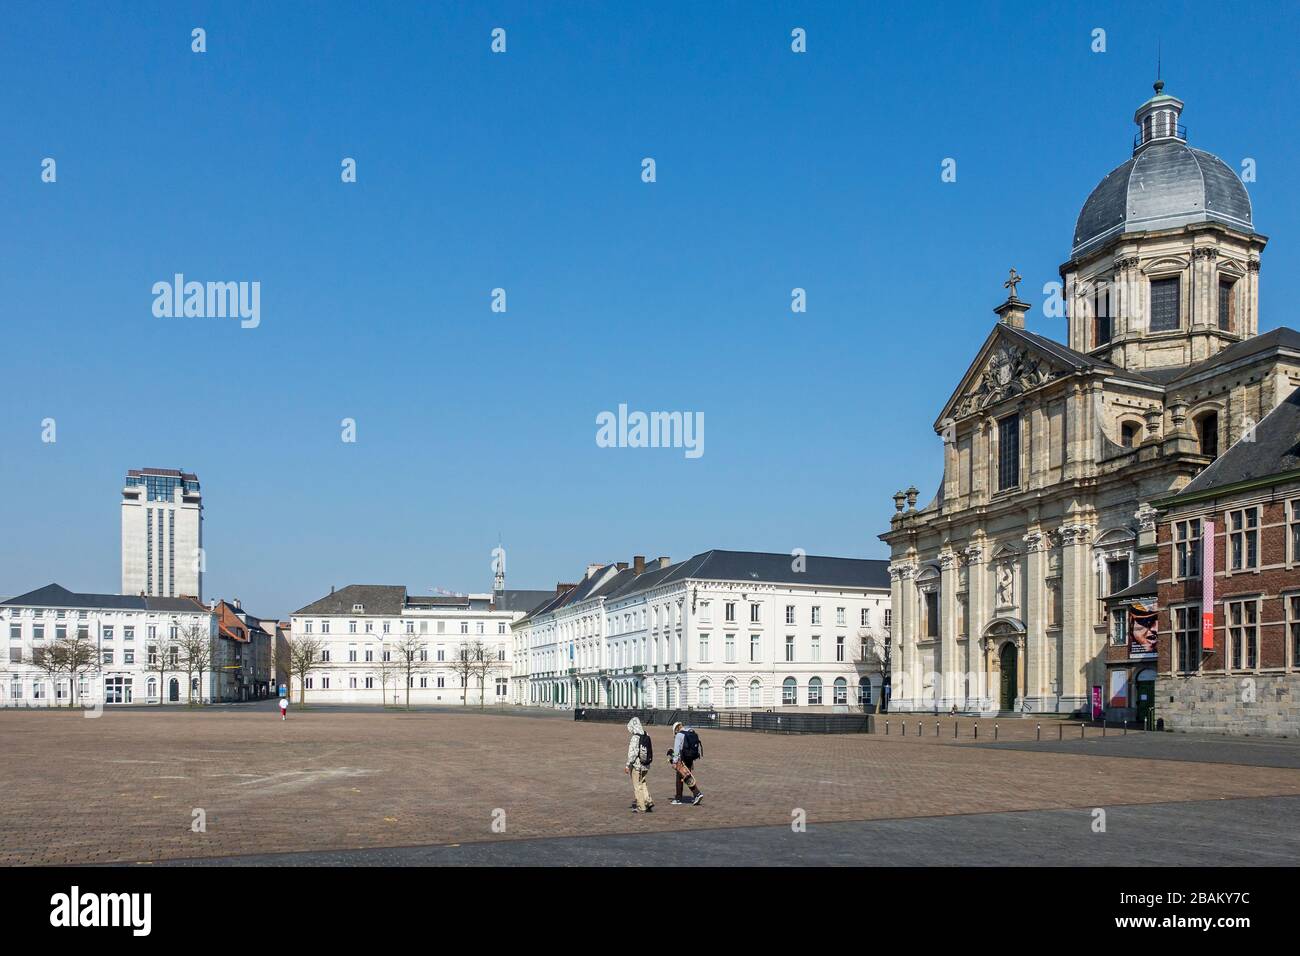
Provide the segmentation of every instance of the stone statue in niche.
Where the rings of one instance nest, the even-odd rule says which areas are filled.
[[[997,602],[1000,607],[1007,607],[1014,605],[1014,592],[1015,576],[1013,567],[1008,563],[1003,563],[997,571]]]

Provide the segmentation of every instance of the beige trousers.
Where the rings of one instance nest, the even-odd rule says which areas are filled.
[[[646,807],[653,804],[647,784],[648,771],[644,769],[638,769],[634,767],[630,771],[635,798],[638,809],[644,811]]]

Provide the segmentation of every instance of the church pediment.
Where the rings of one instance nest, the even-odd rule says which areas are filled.
[[[1028,336],[1000,325],[990,337],[945,408],[941,421],[965,418],[1007,399],[1033,391],[1073,371],[1070,366],[1057,361],[1044,350],[1037,348]]]

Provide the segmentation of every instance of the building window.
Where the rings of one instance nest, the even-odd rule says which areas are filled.
[[[886,608],[884,611],[884,616],[883,625],[886,630],[890,630],[892,627],[892,608]]]
[[[729,623],[734,623],[736,620],[736,606],[735,602],[726,602],[724,606],[725,617],[725,621]]]
[[[1258,605],[1255,599],[1226,602],[1226,616],[1231,665],[1232,670],[1254,670],[1257,666],[1258,634]]]
[[[1228,331],[1232,330],[1232,309],[1234,282],[1226,279],[1220,279],[1218,287],[1218,326],[1220,330]]]
[[[1184,520],[1173,523],[1175,558],[1175,579],[1195,578],[1201,575],[1201,519]]]
[[[1115,646],[1123,646],[1127,644],[1127,619],[1128,611],[1127,606],[1111,610],[1111,644]]]
[[[797,702],[797,685],[794,677],[788,677],[783,681],[782,688],[782,704],[786,706],[794,706]]]
[[[787,635],[785,641],[785,662],[793,662],[795,658],[795,637],[792,635]]]
[[[1289,527],[1288,532],[1289,550],[1289,562],[1294,563],[1300,563],[1300,497],[1290,501],[1288,507],[1289,513],[1288,517]]]
[[[726,663],[736,663],[735,633],[727,633],[724,638],[725,656]]]
[[[794,605],[787,605],[785,609],[785,622],[787,625],[791,625],[795,624],[795,620],[796,610]]]
[[[1291,659],[1290,663],[1292,667],[1300,666],[1300,594],[1291,594],[1284,597],[1287,616],[1287,628]]]
[[[353,634],[357,633],[357,623],[354,619],[348,622],[348,633]]]
[[[712,707],[711,687],[710,683],[706,678],[700,681],[698,689],[698,701],[700,707]]]
[[[819,677],[814,677],[809,680],[808,687],[808,705],[822,705],[822,681]]]
[[[751,681],[749,688],[749,706],[755,708],[762,706],[762,686],[760,681],[756,679]]]
[[[1175,608],[1175,639],[1178,657],[1177,668],[1180,673],[1194,673],[1200,669],[1201,636],[1201,612],[1199,604]]]
[[[1172,331],[1180,328],[1180,280],[1177,276],[1172,278],[1153,279],[1150,284],[1151,311],[1149,328],[1151,332]]]
[[[846,609],[843,607],[837,607],[836,612],[836,626],[846,626]]]
[[[757,603],[752,603],[750,606],[750,623],[761,623],[761,605]]]
[[[304,622],[304,633],[311,634],[313,631],[313,622],[309,620]]]
[[[872,704],[872,690],[870,677],[864,676],[859,679],[858,688],[858,701],[860,705],[866,706]]]
[[[1196,423],[1196,430],[1201,454],[1213,458],[1218,458],[1218,417],[1216,412],[1210,412],[1201,416]]]
[[[814,635],[811,639],[811,655],[810,659],[815,662],[820,662],[820,636]]]
[[[1109,304],[1109,289],[1107,284],[1104,280],[1093,296],[1094,311],[1094,348],[1108,344],[1112,337],[1112,327]]]
[[[1020,479],[1020,414],[1013,414],[998,421],[998,450],[999,462],[998,466],[999,492],[1019,487]]]
[[[758,662],[761,658],[761,636],[758,634],[752,634],[750,638],[750,662]]]
[[[860,609],[860,626],[865,627],[870,626],[870,609],[865,607]]]
[[[330,620],[322,620],[321,625],[321,634],[330,634]]]
[[[701,662],[710,662],[710,657],[709,647],[710,639],[710,635],[702,632],[699,636],[699,658]]]
[[[836,639],[836,662],[845,662],[845,638],[839,635]]]
[[[736,682],[732,679],[728,679],[724,685],[724,707],[732,708],[737,705],[737,691]]]
[[[1108,595],[1118,594],[1130,585],[1130,563],[1127,557],[1107,561]]]
[[[1227,515],[1230,570],[1237,571],[1257,569],[1259,564],[1258,545],[1258,537],[1259,511],[1258,506],[1230,511]]]
[[[813,606],[811,609],[811,623],[813,626],[817,626],[821,624],[821,606]]]
[[[833,704],[838,705],[847,705],[847,680],[842,677],[835,679],[833,687]]]
[[[1124,448],[1134,448],[1141,442],[1142,428],[1140,424],[1133,422],[1124,422],[1121,426],[1121,443]]]
[[[940,638],[939,617],[939,594],[937,590],[924,591],[925,630],[926,638]]]

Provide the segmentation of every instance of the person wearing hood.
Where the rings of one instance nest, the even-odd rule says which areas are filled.
[[[648,768],[653,758],[650,737],[645,733],[639,718],[634,717],[627,723],[627,729],[630,735],[626,759],[625,772],[631,777],[635,801],[631,808],[633,812],[642,813],[652,812],[654,804],[647,785]]]

